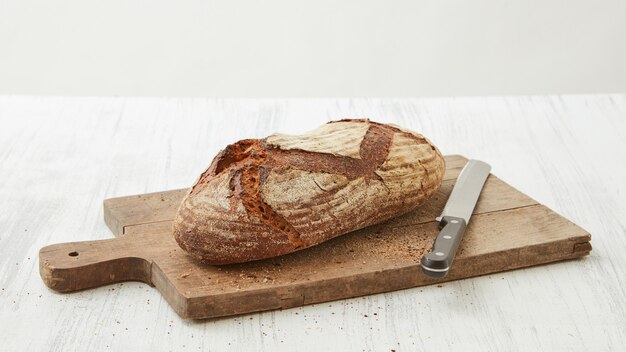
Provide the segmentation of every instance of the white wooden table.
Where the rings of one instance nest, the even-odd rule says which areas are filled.
[[[264,351],[327,350],[339,351],[494,350],[600,351],[624,349],[626,340],[626,95],[466,98],[457,99],[243,100],[123,98],[0,97],[0,338],[2,351],[55,351],[144,350],[201,351],[207,350]],[[286,310],[205,321],[182,321],[153,287],[131,282],[69,294],[59,294],[45,288],[38,274],[38,249],[50,243],[111,238],[103,221],[102,200],[110,197],[187,187],[209,163],[216,152],[230,142],[247,137],[262,137],[276,131],[299,134],[328,120],[346,117],[366,117],[383,122],[394,122],[426,134],[447,154],[456,153],[490,162],[496,175],[590,231],[594,250],[584,259],[431,286]]]

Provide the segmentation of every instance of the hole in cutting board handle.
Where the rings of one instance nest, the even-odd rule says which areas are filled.
[[[68,256],[75,257],[79,255],[79,253],[75,251],[73,251],[67,254],[70,255]]]

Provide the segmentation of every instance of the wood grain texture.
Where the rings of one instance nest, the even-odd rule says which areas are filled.
[[[626,127],[626,95],[411,99],[223,100],[201,99],[0,97],[0,197],[0,326],[4,350],[94,351],[105,350],[217,350],[264,351],[325,350],[348,351],[377,350],[472,350],[565,350],[569,351],[620,350],[626,343],[626,275],[626,253],[625,219],[626,169],[620,160],[626,160],[626,145],[622,132]],[[110,239],[110,232],[103,220],[102,200],[113,197],[188,187],[216,152],[234,139],[265,136],[276,131],[295,133],[343,116],[365,116],[423,132],[447,154],[459,153],[491,162],[495,175],[593,233],[593,251],[585,259],[519,270],[364,297],[282,310],[200,322],[181,320],[157,290],[141,283],[128,282],[70,294],[58,294],[46,288],[38,275],[37,250],[49,243]],[[159,223],[126,227],[126,233],[146,231],[145,226],[160,227]]]
[[[491,175],[486,183],[452,269],[445,280],[434,280],[421,273],[420,259],[430,248],[438,232],[436,218],[441,212],[466,158],[451,155],[447,160],[446,183],[426,206],[380,224],[360,230],[307,250],[275,258],[236,265],[212,266],[199,263],[179,248],[173,238],[171,221],[160,221],[167,216],[151,210],[172,208],[158,206],[166,199],[177,204],[183,199],[170,197],[178,191],[164,192],[163,197],[124,197],[105,201],[105,205],[136,217],[124,216],[124,228],[133,227],[134,231],[114,240],[68,243],[44,247],[40,253],[41,276],[48,286],[57,291],[68,292],[128,280],[136,280],[155,285],[182,318],[209,318],[297,306],[401,289],[580,257],[588,254],[590,237],[587,232]],[[154,215],[155,222],[145,222],[150,217],[144,211]],[[173,221],[175,214],[165,210]],[[107,223],[121,223],[108,218]]]

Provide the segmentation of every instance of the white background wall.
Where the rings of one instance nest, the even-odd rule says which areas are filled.
[[[431,96],[626,92],[626,1],[556,0],[456,0],[375,1],[323,0],[307,1],[283,0],[264,1],[236,0],[207,1],[193,0],[62,0],[56,1],[0,0],[0,94],[201,96],[259,97],[316,96]]]

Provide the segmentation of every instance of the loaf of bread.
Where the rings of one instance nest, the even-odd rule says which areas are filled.
[[[218,264],[238,263],[282,255],[313,246],[338,236],[391,218],[413,209],[431,197],[441,184],[445,168],[444,159],[436,147],[420,134],[396,126],[357,119],[330,122],[308,133],[297,136],[275,134],[263,139],[245,139],[230,145],[218,153],[207,170],[201,175],[182,201],[173,225],[173,232],[176,240],[182,249],[205,263]]]

